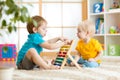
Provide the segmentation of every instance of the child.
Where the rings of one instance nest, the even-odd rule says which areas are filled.
[[[102,47],[100,43],[96,39],[92,38],[95,32],[95,26],[91,21],[87,20],[82,22],[78,25],[77,31],[77,35],[79,39],[78,43],[76,47],[77,53],[78,51],[78,56],[75,56],[75,60],[79,63],[77,64],[81,64],[81,66],[86,67],[98,67],[100,64],[100,57],[103,51],[102,52]],[[68,64],[74,65],[73,64],[72,62],[68,60]]]
[[[49,65],[45,62],[39,54],[41,53],[43,48],[45,48],[51,50],[56,49],[62,46],[67,43],[67,39],[63,37],[58,37],[53,39],[47,40],[49,41],[44,41],[43,38],[46,34],[47,30],[46,31],[47,24],[46,20],[40,16],[34,16],[31,21],[27,23],[27,29],[29,33],[27,41],[26,41],[20,50],[18,54],[17,63],[18,70],[19,69],[24,69],[28,70],[33,69],[36,65],[41,68],[46,69],[55,69],[59,68],[57,66]],[[62,42],[56,42],[60,40]]]

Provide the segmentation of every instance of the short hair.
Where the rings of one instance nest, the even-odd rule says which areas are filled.
[[[47,23],[47,22],[43,17],[39,16],[33,16],[31,20],[31,22],[30,20],[27,24],[27,29],[30,34],[35,32],[33,32],[33,27],[37,27],[37,28],[43,24],[44,22]],[[36,22],[36,26],[35,24]]]
[[[79,29],[86,32],[89,32],[91,37],[94,36],[95,32],[95,24],[90,20],[84,20],[84,21],[79,23],[78,28]]]

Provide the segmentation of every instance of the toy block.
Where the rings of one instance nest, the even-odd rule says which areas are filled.
[[[111,56],[120,56],[120,45],[114,44],[109,44],[108,49],[108,55]]]
[[[103,3],[95,3],[93,6],[93,12],[95,13],[99,13],[103,11]]]
[[[82,69],[81,68],[73,58],[70,53],[71,53],[73,47],[76,40],[73,40],[71,44],[72,45],[65,45],[61,47],[59,52],[54,63],[54,65],[59,66],[60,66],[60,70],[61,69],[65,66],[67,59],[68,58],[72,59],[71,60],[75,65],[78,69]]]
[[[16,45],[14,44],[0,44],[0,61],[15,61],[16,59],[17,54],[16,51]]]

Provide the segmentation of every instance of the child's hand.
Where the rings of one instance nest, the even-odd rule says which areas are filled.
[[[69,45],[71,45],[73,41],[74,40],[70,40],[66,43]]]
[[[50,65],[50,69],[60,69],[60,66]]]
[[[63,42],[69,39],[66,38],[64,37],[59,37],[59,40],[63,41]]]
[[[59,37],[59,41],[60,40],[66,44],[71,44],[72,41],[64,37]]]
[[[71,41],[69,40],[65,40],[64,43],[68,45],[71,45]]]
[[[89,58],[88,61],[93,62],[95,62],[95,59],[93,58]]]
[[[52,59],[51,64],[54,64],[55,60],[56,59]]]

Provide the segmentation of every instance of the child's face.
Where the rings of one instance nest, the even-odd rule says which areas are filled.
[[[37,30],[37,32],[43,36],[43,37],[46,36],[47,29],[45,28],[47,28],[47,24],[44,22]]]
[[[85,39],[87,35],[87,32],[83,31],[84,30],[80,30],[78,27],[77,31],[77,34],[78,38],[83,39]]]

